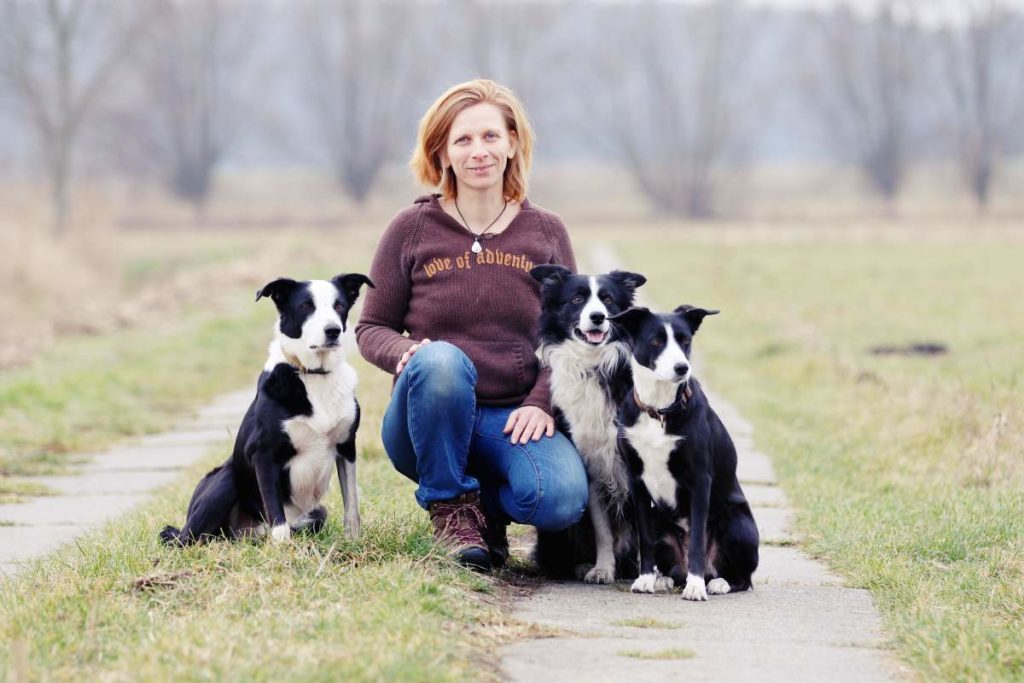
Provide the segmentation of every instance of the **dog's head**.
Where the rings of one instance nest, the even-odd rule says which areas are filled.
[[[280,278],[267,284],[257,292],[256,301],[267,296],[275,303],[279,314],[275,330],[283,351],[297,359],[306,368],[322,367],[325,356],[341,348],[341,340],[346,328],[348,313],[358,297],[360,288],[364,284],[374,286],[367,276],[360,274],[340,274],[330,280],[297,281],[289,278]]]
[[[720,311],[681,305],[668,314],[654,313],[645,308],[632,308],[613,317],[613,322],[631,338],[634,371],[643,368],[650,372],[655,380],[677,384],[689,381],[691,374],[690,358],[692,339],[706,316],[718,314]]]
[[[632,305],[636,289],[646,282],[646,278],[639,274],[617,270],[607,274],[593,276],[572,274],[568,269],[558,265],[539,265],[530,270],[530,275],[541,283],[541,336],[554,341],[570,340],[590,346],[601,346],[615,339],[614,330],[609,321],[612,316],[626,310]]]

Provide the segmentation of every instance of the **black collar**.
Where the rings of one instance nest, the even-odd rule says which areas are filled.
[[[688,399],[692,397],[692,389],[687,381],[678,393],[678,398],[673,403],[666,407],[661,409],[657,409],[642,402],[639,397],[635,385],[633,391],[633,396],[634,400],[640,409],[653,419],[657,420],[664,426],[667,417],[672,413],[677,411],[682,412],[686,407]]]
[[[321,367],[322,368],[313,369],[297,368],[301,374],[315,375],[328,375],[331,371],[325,369]]]

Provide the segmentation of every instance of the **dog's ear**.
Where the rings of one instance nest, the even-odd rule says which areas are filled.
[[[258,290],[255,299],[257,301],[264,297],[269,297],[278,305],[287,298],[298,284],[298,282],[289,278],[278,278]]]
[[[698,330],[705,316],[716,315],[721,312],[716,309],[707,309],[696,307],[689,305],[682,305],[673,310],[674,314],[682,316],[686,321],[694,334]]]
[[[647,282],[646,277],[640,274],[627,271],[618,270],[614,270],[609,273],[609,277],[618,283],[623,287],[633,291]]]
[[[609,318],[615,325],[627,333],[631,338],[635,338],[645,320],[651,315],[649,309],[641,307],[634,307],[609,317]]]
[[[346,297],[350,305],[354,303],[358,297],[361,285],[365,284],[372,288],[376,287],[371,280],[365,275],[356,273],[350,274],[339,274],[330,280]]]
[[[571,275],[571,271],[563,266],[555,264],[544,264],[536,266],[530,270],[530,275],[535,279],[543,284],[550,280],[560,283],[564,281],[567,276]]]

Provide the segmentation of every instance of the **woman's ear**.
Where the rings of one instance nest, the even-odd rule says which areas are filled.
[[[509,133],[510,143],[510,148],[507,157],[509,159],[513,159],[517,151],[518,145],[518,137],[516,131],[510,129]]]

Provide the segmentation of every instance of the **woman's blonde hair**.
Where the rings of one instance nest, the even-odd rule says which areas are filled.
[[[503,114],[507,128],[517,138],[516,153],[506,166],[503,181],[504,194],[506,198],[520,202],[525,198],[533,144],[533,133],[524,108],[517,96],[508,88],[487,79],[476,79],[453,86],[432,104],[421,119],[416,146],[409,164],[418,181],[426,185],[439,188],[445,197],[454,198],[457,192],[456,179],[450,168],[443,167],[440,154],[447,144],[447,138],[456,116],[464,110],[476,104],[487,103],[495,105]]]

